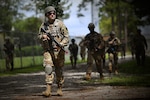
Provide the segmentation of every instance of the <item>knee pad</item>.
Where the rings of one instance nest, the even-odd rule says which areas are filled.
[[[109,62],[108,67],[109,65],[109,71],[112,71],[112,62]]]
[[[46,65],[45,68],[45,73],[49,75],[50,73],[51,75],[53,71],[53,67],[49,65]]]
[[[114,56],[111,52],[109,55],[109,60],[112,60],[113,62],[113,58]]]

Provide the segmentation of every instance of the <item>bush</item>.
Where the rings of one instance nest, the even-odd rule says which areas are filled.
[[[21,50],[17,49],[15,49],[15,55],[16,57],[23,56],[34,56],[32,55],[37,56],[41,55],[42,51],[42,47],[40,46],[25,46],[27,47],[22,47]]]

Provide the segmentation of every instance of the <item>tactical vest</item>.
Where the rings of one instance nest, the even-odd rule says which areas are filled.
[[[62,33],[60,25],[61,25],[60,20],[56,19],[53,24],[49,24],[49,22],[44,23],[44,26],[43,26],[46,31],[51,34],[52,38],[53,36],[54,38],[57,42],[61,42],[62,41],[64,37]],[[48,42],[51,43],[52,47],[55,48],[56,48],[56,43],[53,41]]]

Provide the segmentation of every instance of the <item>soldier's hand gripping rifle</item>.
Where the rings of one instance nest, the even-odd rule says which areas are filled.
[[[46,33],[49,38],[56,43],[56,45],[60,47],[63,51],[65,51],[62,45],[61,45],[55,40],[53,36],[50,36],[52,35],[44,30],[46,29],[41,28],[41,32],[42,32]]]

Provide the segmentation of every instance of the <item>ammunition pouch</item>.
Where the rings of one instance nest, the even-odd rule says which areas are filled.
[[[107,52],[110,53],[116,53],[118,50],[118,46],[112,46],[108,48]]]

